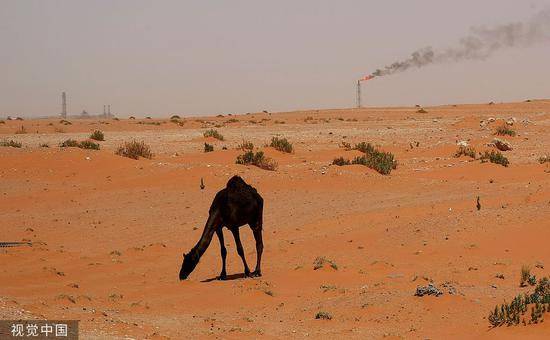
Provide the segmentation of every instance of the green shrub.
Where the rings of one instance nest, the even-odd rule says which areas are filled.
[[[244,151],[250,150],[251,152],[254,148],[254,147],[253,143],[249,141],[244,141],[243,139],[243,141],[237,148]]]
[[[95,130],[90,136],[90,139],[100,141],[105,141],[103,132],[99,130]]]
[[[21,148],[22,146],[22,144],[23,143],[12,140],[2,140],[4,141],[0,141],[0,146],[4,147],[8,147]]]
[[[522,324],[536,324],[543,321],[544,313],[550,311],[550,279],[545,277],[540,279],[533,293],[519,294],[509,303],[505,303],[501,305],[496,305],[493,311],[491,311],[488,317],[488,320],[492,327],[498,327],[504,325],[509,326]],[[531,307],[530,319],[523,318],[530,305]]]
[[[395,161],[393,153],[379,151],[375,148],[369,143],[361,143],[356,145],[356,149],[365,153],[363,156],[357,157],[352,161],[352,164],[359,164],[364,165],[370,168],[375,170],[381,174],[386,175],[390,174],[392,170],[396,169],[397,165],[397,161]]]
[[[516,135],[516,132],[508,127],[506,124],[499,126],[494,134],[503,136],[505,135],[512,136],[512,137]]]
[[[223,134],[222,136],[218,131],[214,129],[210,129],[210,130],[205,131],[203,135],[205,137],[212,137],[222,141],[224,140]]]
[[[68,139],[66,140],[60,144],[60,147],[77,147],[79,146],[79,142],[75,140],[71,139]]]
[[[238,156],[236,160],[236,164],[249,165],[253,165],[265,170],[276,171],[278,164],[272,159],[264,156],[264,151],[259,151],[255,153],[252,151],[247,151],[243,154]]]
[[[332,164],[335,165],[339,166],[350,165],[351,163],[349,159],[345,159],[342,157],[338,157],[333,160]]]
[[[283,138],[273,137],[271,141],[270,146],[282,152],[288,153],[292,153],[293,151],[293,145],[285,138]]]
[[[376,148],[372,145],[370,143],[362,142],[355,145],[354,149],[368,154],[372,153],[376,151]]]
[[[214,151],[214,146],[210,144],[206,143],[204,143],[204,151],[205,153]]]
[[[89,140],[87,140],[80,142],[77,141],[72,139],[68,139],[66,140],[60,144],[60,147],[76,147],[84,149],[90,149],[97,150],[101,149],[99,144]]]
[[[536,284],[536,279],[535,275],[531,275],[531,269],[529,266],[525,265],[521,268],[520,286],[523,287],[527,286],[527,284],[534,285]]]
[[[485,151],[485,152],[480,158],[481,161],[484,162],[490,161],[492,163],[499,164],[505,167],[506,167],[510,164],[509,163],[508,159],[501,153],[497,151],[492,150],[491,152]]]
[[[134,140],[130,142],[125,142],[123,145],[119,146],[115,153],[115,154],[137,160],[140,157],[151,159],[153,156],[149,146],[142,141],[139,142]]]
[[[454,157],[458,158],[459,157],[463,156],[467,156],[474,159],[476,158],[476,152],[474,148],[463,146],[459,146],[459,149],[455,152]]]
[[[84,149],[100,150],[100,146],[99,144],[89,140],[87,140],[80,142],[78,145],[79,148]]]

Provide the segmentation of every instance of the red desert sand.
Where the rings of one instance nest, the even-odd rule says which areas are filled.
[[[422,114],[417,107],[322,110],[176,119],[68,119],[69,124],[58,119],[13,120],[0,122],[0,140],[22,142],[22,147],[0,147],[0,233],[2,242],[31,242],[30,246],[0,247],[0,319],[79,319],[82,338],[182,339],[187,338],[357,338],[548,338],[550,334],[550,312],[538,324],[492,327],[487,319],[494,307],[535,289],[530,284],[520,288],[521,266],[529,266],[537,279],[550,275],[550,163],[538,159],[550,154],[550,100],[515,103],[425,107]],[[256,188],[264,200],[262,277],[242,278],[243,268],[230,233],[225,229],[228,281],[217,281],[221,266],[219,242],[214,239],[193,273],[183,282],[178,277],[183,255],[200,239],[213,197],[236,174]],[[343,147],[366,141],[382,151],[394,153],[398,167],[385,176],[363,165],[332,166],[335,157],[353,158],[363,153]],[[476,153],[495,150],[494,137],[509,141],[513,150],[501,152],[509,161],[508,167],[455,154],[461,144],[474,148]],[[248,141],[278,164],[276,172],[236,163],[242,141]],[[131,159],[114,154],[120,144],[134,139],[150,146],[154,158]],[[59,146],[65,139],[86,140],[95,129],[106,135],[98,150]],[[255,265],[256,251],[251,229],[243,226],[241,236],[248,264]],[[267,146],[274,136],[287,138],[295,152],[284,153]],[[431,283],[443,293],[439,296],[414,296],[417,288]],[[496,129],[506,123],[517,135],[495,136]],[[203,136],[203,132],[215,128],[225,140]],[[214,146],[214,152],[204,153],[204,142]]]

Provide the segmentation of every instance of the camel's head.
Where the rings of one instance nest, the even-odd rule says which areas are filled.
[[[185,280],[194,269],[196,266],[198,262],[196,259],[196,257],[191,254],[185,254],[184,252],[183,256],[183,260],[179,275],[179,279],[181,280]]]

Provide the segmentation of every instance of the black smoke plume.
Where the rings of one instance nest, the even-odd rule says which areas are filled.
[[[395,62],[373,72],[370,76],[384,76],[406,71],[411,68],[420,68],[435,63],[456,62],[466,60],[482,60],[490,56],[502,48],[523,47],[527,47],[544,42],[550,42],[550,8],[539,12],[528,20],[523,22],[517,22],[496,26],[491,28],[483,27],[475,27],[470,29],[470,34],[460,40],[457,46],[439,51],[435,50],[431,47],[426,47],[413,52],[409,58],[405,60]]]

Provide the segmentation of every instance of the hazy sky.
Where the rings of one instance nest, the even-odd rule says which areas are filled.
[[[0,0],[0,117],[8,115],[40,116],[60,113],[60,91],[67,91],[69,113],[79,113],[84,109],[92,113],[102,112],[104,104],[111,104],[113,112],[122,115],[143,115],[243,113],[263,110],[276,111],[303,109],[353,107],[355,103],[355,83],[358,78],[394,61],[406,58],[416,49],[426,46],[445,48],[453,45],[474,26],[489,26],[527,19],[535,13],[550,6],[550,0],[483,0],[443,1],[439,0],[337,1],[308,0],[276,1],[175,1],[107,0],[103,1],[49,0]],[[485,61],[471,61],[430,66],[372,80],[363,88],[365,104],[379,106],[525,100],[529,98],[550,98],[550,43],[527,48],[505,49]]]

